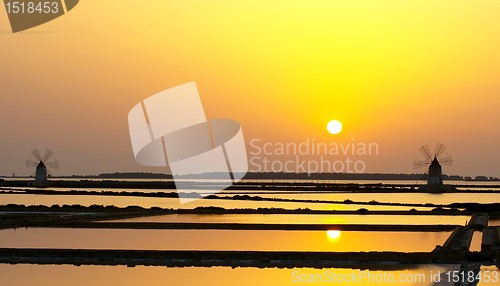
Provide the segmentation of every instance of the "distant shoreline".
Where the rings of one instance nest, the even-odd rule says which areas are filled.
[[[340,180],[381,180],[418,181],[425,180],[426,176],[423,174],[385,173],[314,173],[310,174],[306,173],[275,173],[249,172],[244,176],[243,180],[329,180],[333,181]],[[171,180],[174,178],[170,174],[156,173],[134,172],[116,172],[114,173],[103,173],[96,175],[81,175],[61,176],[53,177],[53,179],[148,179]],[[443,175],[443,180],[448,181],[500,181],[500,178],[495,177],[477,176],[473,177],[456,175]],[[219,173],[205,173],[203,174],[186,176],[178,178],[195,179],[220,179],[225,178]],[[14,178],[24,178],[29,179],[29,176],[0,176],[5,179]]]

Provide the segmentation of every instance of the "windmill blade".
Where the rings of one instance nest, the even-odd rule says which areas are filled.
[[[35,158],[39,161],[43,160],[42,159],[40,152],[38,149],[35,149],[31,151],[31,152]]]
[[[453,164],[453,160],[451,156],[446,156],[448,157],[445,157],[439,160],[440,164],[443,165],[452,166]]]
[[[443,144],[439,143],[438,142],[435,148],[435,157],[438,158],[441,156],[446,148],[447,147]]]
[[[50,150],[48,148],[45,152],[44,157],[43,155],[43,160],[44,162],[48,161],[53,154],[54,153]]]
[[[431,162],[428,160],[415,160],[413,164],[414,169],[417,169],[429,166]]]
[[[39,164],[37,162],[30,160],[26,160],[26,167],[35,167]]]
[[[428,145],[424,145],[420,147],[419,150],[427,159],[432,161],[433,159],[430,149]]]
[[[53,161],[51,162],[45,163],[46,166],[50,168],[57,169],[59,168],[59,162],[57,161]]]

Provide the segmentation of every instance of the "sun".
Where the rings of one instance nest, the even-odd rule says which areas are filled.
[[[340,121],[336,120],[332,120],[328,122],[327,127],[328,132],[335,135],[340,133],[342,130],[342,125]]]
[[[331,240],[335,241],[340,239],[341,235],[341,231],[339,230],[328,230],[327,233],[328,238]]]

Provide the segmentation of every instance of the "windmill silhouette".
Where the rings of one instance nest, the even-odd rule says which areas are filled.
[[[437,143],[434,148],[434,153],[428,145],[424,145],[419,148],[420,153],[422,153],[426,157],[422,160],[415,160],[413,164],[415,169],[423,168],[428,166],[427,186],[419,188],[421,189],[433,192],[442,192],[447,190],[451,187],[443,185],[442,174],[442,165],[450,166],[453,164],[453,160],[451,156],[444,156],[445,152],[446,146],[440,143]]]
[[[35,176],[35,184],[39,185],[43,185],[47,183],[48,174],[47,168],[51,168],[56,169],[60,166],[58,161],[47,162],[52,157],[53,153],[51,150],[46,150],[43,157],[38,149],[35,149],[30,152],[37,161],[30,160],[26,160],[26,167],[36,167]]]

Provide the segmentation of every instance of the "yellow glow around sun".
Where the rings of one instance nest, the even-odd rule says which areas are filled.
[[[331,241],[338,241],[341,237],[341,231],[339,230],[328,230],[327,233],[328,239]]]
[[[327,124],[327,128],[328,132],[335,135],[340,133],[342,129],[342,125],[340,121],[336,120],[332,120]]]

